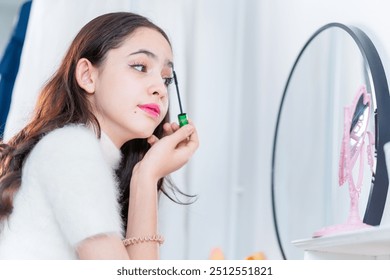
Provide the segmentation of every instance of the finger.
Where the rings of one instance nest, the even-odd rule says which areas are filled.
[[[183,148],[187,150],[187,152],[194,153],[199,146],[199,140],[197,131],[195,127],[191,121],[190,125],[193,126],[193,131],[186,139],[186,140],[181,142],[177,147],[178,148]]]
[[[172,124],[171,122],[171,127],[173,131],[177,131],[180,127],[177,123],[173,122]]]
[[[199,146],[199,141],[198,134],[194,126],[192,133],[185,140],[181,142],[180,142],[176,149],[177,154],[180,158],[185,159],[186,159],[187,162],[189,159],[195,152]]]
[[[147,142],[152,146],[157,142],[158,142],[159,139],[154,135],[151,135],[151,136],[147,138]]]
[[[189,124],[193,125],[193,122],[191,118],[187,118]]]
[[[190,125],[186,125],[176,130],[173,134],[169,136],[172,140],[172,141],[175,145],[175,146],[179,144],[181,142],[185,140],[192,134],[194,130],[194,126]]]
[[[199,146],[199,139],[197,131],[195,127],[194,127],[193,131],[189,137],[187,143],[186,142],[187,147],[195,151]]]
[[[181,141],[183,142],[179,143],[178,147],[184,146],[188,144],[187,143],[190,139],[190,137],[188,137],[184,140],[186,141]],[[192,121],[190,120],[192,119],[188,119],[190,125],[192,125],[195,129],[195,126],[194,126]],[[179,129],[180,127],[179,125],[175,123],[176,127],[176,129]]]
[[[166,122],[163,126],[164,134],[164,136],[171,135],[174,131],[171,126],[171,124],[167,123]]]

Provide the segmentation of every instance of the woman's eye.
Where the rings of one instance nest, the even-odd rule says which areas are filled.
[[[167,88],[173,81],[173,78],[171,77],[167,78],[164,78],[164,83]]]
[[[141,64],[135,64],[130,66],[132,67],[132,68],[138,71],[142,72],[146,72],[147,70],[146,66]]]

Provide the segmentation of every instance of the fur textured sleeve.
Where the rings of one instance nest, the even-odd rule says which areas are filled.
[[[102,149],[96,136],[91,130],[81,125],[74,125],[54,130],[40,140],[31,154],[29,160],[33,163],[31,167],[37,175],[37,179],[52,207],[53,213],[63,234],[72,246],[76,246],[84,239],[101,234],[114,234],[123,235],[119,208],[117,182],[111,165],[105,160]]]

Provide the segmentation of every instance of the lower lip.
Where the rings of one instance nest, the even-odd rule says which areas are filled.
[[[149,115],[155,118],[159,117],[159,114],[155,111],[147,107],[138,107]]]

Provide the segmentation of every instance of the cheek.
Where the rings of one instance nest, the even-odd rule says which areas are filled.
[[[127,81],[120,80],[120,78],[104,84],[101,88],[100,94],[105,104],[110,107],[112,106],[114,109],[121,110],[125,109],[128,110],[134,106],[138,99],[136,98],[138,97],[137,92],[140,90],[137,88],[137,84],[134,84]]]
[[[162,108],[161,106],[162,114],[163,118],[164,118],[168,111],[169,107],[169,102],[170,101],[166,100],[162,102]]]

